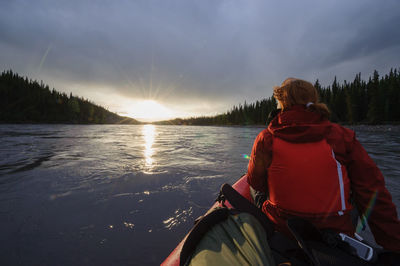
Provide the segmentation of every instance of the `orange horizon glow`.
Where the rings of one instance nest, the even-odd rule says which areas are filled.
[[[145,123],[147,122],[149,123],[153,122],[170,120],[178,118],[185,119],[192,117],[204,116],[217,114],[214,112],[208,114],[206,113],[201,114],[189,112],[185,110],[178,110],[183,108],[172,109],[166,106],[155,100],[145,99],[147,100],[137,100],[119,101],[119,109],[124,110],[116,113],[122,116],[126,116]]]
[[[144,100],[140,101],[131,102],[131,106],[128,107],[127,115],[135,119],[145,122],[151,122],[160,120],[164,120],[173,118],[174,112],[168,108],[159,103],[154,100]]]

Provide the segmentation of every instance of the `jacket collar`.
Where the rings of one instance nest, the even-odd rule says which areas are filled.
[[[310,142],[317,141],[321,140],[329,129],[331,124],[330,124],[329,120],[325,119],[319,114],[315,112],[310,111],[303,105],[295,105],[289,109],[281,112],[272,120],[268,127],[269,131],[272,135],[291,142]]]

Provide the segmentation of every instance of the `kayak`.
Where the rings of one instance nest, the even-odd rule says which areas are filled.
[[[243,175],[233,186],[226,184],[222,186],[218,200],[203,216],[197,219],[193,228],[162,263],[161,265],[188,265],[193,262],[193,265],[240,265],[245,264],[258,265],[369,265],[376,263],[377,255],[375,250],[364,243],[355,243],[351,246],[338,238],[339,234],[333,232],[319,231],[309,222],[301,218],[293,217],[287,221],[288,228],[291,232],[291,237],[275,231],[274,227],[265,214],[254,205],[250,192],[250,188],[247,182],[247,175]],[[367,259],[356,254],[360,249],[362,252],[369,251],[371,256]],[[230,223],[231,227],[226,225]]]
[[[254,202],[250,194],[250,188],[247,182],[247,175],[243,175],[232,187],[240,194],[250,202]],[[167,265],[171,266],[180,264],[180,257],[182,248],[188,235],[186,235],[183,239],[177,246],[164,261],[161,265]],[[209,212],[217,207],[221,205],[221,204],[217,202],[207,211]],[[224,203],[228,208],[232,207],[229,202]]]

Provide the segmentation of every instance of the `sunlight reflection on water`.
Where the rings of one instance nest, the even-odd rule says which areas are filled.
[[[144,150],[145,162],[145,166],[148,171],[152,170],[153,162],[153,157],[152,157],[154,153],[153,145],[155,138],[155,126],[153,125],[144,125],[142,131],[143,137],[145,141],[144,144],[145,149]]]
[[[170,217],[167,219],[163,221],[163,223],[166,229],[170,230],[179,225],[182,223],[186,222],[189,217],[193,214],[193,208],[191,207],[188,208],[183,210],[179,209],[175,210],[174,215],[175,216]]]

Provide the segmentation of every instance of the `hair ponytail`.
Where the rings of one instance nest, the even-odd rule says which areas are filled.
[[[279,101],[281,105],[283,110],[291,108],[294,105],[304,105],[309,110],[319,114],[328,120],[330,116],[330,112],[326,104],[319,102],[319,98],[318,93],[315,87],[309,82],[300,79],[292,78],[288,78],[283,82],[281,86],[274,87],[274,95],[275,99]]]
[[[330,111],[326,104],[322,103],[315,103],[308,106],[307,109],[313,112],[315,112],[319,114],[326,119],[329,119],[330,117]]]

